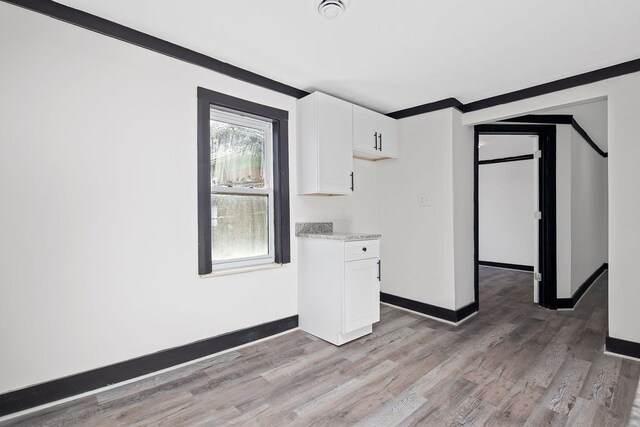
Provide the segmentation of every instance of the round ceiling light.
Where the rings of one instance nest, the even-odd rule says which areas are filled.
[[[345,11],[347,7],[347,0],[320,0],[317,8],[320,15],[328,19],[335,19]]]

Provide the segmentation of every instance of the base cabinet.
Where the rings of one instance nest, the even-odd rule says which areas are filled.
[[[380,273],[379,240],[353,241],[345,241],[325,239],[303,238],[299,240],[299,324],[301,329],[335,345],[340,345],[372,332],[372,325],[380,320]]]
[[[345,263],[345,276],[343,296],[343,333],[347,333],[361,328],[369,326],[379,321],[379,280],[378,275],[380,259],[371,258],[357,261],[350,261]]]

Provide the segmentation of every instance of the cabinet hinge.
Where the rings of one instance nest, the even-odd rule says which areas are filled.
[[[541,220],[542,218],[542,213],[541,211],[537,211],[535,212],[534,213],[534,219]]]
[[[534,280],[538,281],[539,282],[543,281],[542,280],[542,274],[537,272],[535,273],[534,274]]]
[[[538,150],[534,152],[534,159],[538,159],[542,158],[542,151],[540,150]]]

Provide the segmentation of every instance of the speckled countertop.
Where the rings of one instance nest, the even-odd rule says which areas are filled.
[[[366,240],[379,239],[382,234],[370,233],[347,233],[333,232],[333,223],[330,223],[296,223],[295,233],[297,237],[314,238],[336,240],[349,241]]]
[[[297,235],[298,237],[313,238],[348,241],[372,240],[381,238],[381,234],[350,233],[333,233],[302,233]]]

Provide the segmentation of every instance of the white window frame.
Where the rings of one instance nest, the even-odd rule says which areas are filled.
[[[217,271],[250,267],[258,265],[271,264],[275,262],[275,240],[274,236],[275,224],[274,212],[273,165],[273,125],[271,121],[259,119],[238,111],[228,111],[210,107],[210,121],[218,121],[264,131],[265,136],[264,149],[265,188],[233,187],[211,185],[211,199],[217,194],[246,195],[267,196],[268,212],[268,252],[267,256],[248,257],[222,261],[214,261],[213,257],[215,242],[211,242],[212,248],[211,252],[212,270]],[[213,215],[210,220],[213,226]]]

